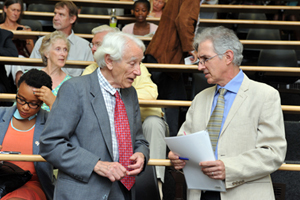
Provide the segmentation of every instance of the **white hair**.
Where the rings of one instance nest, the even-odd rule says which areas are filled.
[[[203,31],[196,34],[194,38],[194,42],[193,45],[196,51],[198,51],[199,44],[207,40],[210,40],[213,44],[214,50],[216,54],[220,54],[219,56],[221,59],[221,54],[224,54],[228,49],[232,50],[234,54],[234,58],[232,62],[234,64],[238,66],[241,64],[243,57],[242,53],[243,51],[243,46],[234,32],[230,29],[226,28],[222,26],[217,26],[219,27],[212,27],[204,29]]]
[[[100,26],[93,28],[92,31],[91,31],[93,35],[98,34],[96,33],[107,32],[120,32],[119,28],[115,27],[114,28],[107,25],[100,25]]]
[[[94,58],[100,68],[102,68],[106,67],[105,56],[105,55],[109,55],[110,57],[113,61],[117,61],[121,60],[125,52],[124,49],[127,43],[130,41],[134,42],[138,47],[142,49],[143,53],[145,51],[145,47],[144,43],[133,35],[121,32],[111,32],[104,36],[104,38],[102,44],[97,50],[94,55]]]

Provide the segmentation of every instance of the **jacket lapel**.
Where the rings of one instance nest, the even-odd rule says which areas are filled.
[[[46,122],[45,118],[48,113],[47,111],[41,109],[38,113],[36,120],[34,132],[33,143],[33,154],[39,154],[39,139],[42,132],[45,124]]]
[[[100,88],[98,79],[97,70],[96,70],[89,76],[91,77],[90,86],[90,99],[93,109],[98,121],[100,129],[107,147],[107,148],[112,159],[113,160],[112,142],[110,126],[106,126],[110,124],[109,119],[109,118],[105,104],[105,102]]]
[[[249,85],[249,79],[244,73],[244,79],[238,92],[231,107],[224,124],[220,135],[224,134],[223,133],[226,129],[232,120],[236,113],[239,109],[242,104],[243,104],[247,97],[248,97],[246,93],[248,89]]]
[[[4,108],[2,109],[6,109],[5,113],[3,117],[0,122],[0,144],[4,143],[3,142],[4,137],[8,128],[9,124],[16,109],[16,106],[13,106],[8,108]]]

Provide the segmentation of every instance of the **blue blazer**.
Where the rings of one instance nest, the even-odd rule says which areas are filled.
[[[43,190],[48,200],[52,200],[53,199],[54,187],[53,167],[47,162],[34,162],[35,169]],[[35,126],[33,141],[33,154],[40,154],[39,149],[39,138],[41,134],[45,124],[48,115],[47,111],[41,109],[38,113]],[[2,144],[5,135],[8,128],[10,122],[16,109],[16,105],[11,107],[1,107],[0,110],[0,144]]]

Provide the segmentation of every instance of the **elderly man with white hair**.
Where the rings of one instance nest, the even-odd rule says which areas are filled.
[[[103,199],[135,200],[135,176],[142,172],[149,158],[148,143],[143,136],[139,106],[137,95],[135,90],[132,86],[134,79],[141,74],[140,65],[145,47],[142,41],[130,35],[119,32],[107,34],[101,46],[97,50],[94,57],[100,68],[89,75],[74,78],[67,81],[61,86],[40,139],[40,152],[45,159],[59,169],[55,192],[54,199],[84,199],[95,200]]]
[[[149,142],[150,156],[151,159],[166,159],[166,145],[164,139],[169,133],[168,125],[164,119],[164,113],[161,108],[155,107],[141,107],[140,109],[141,113],[143,133],[147,141]],[[157,99],[158,95],[157,85],[151,80],[151,75],[148,71],[145,65],[141,62],[140,67],[141,71],[141,75],[137,77],[134,81],[132,85],[137,91],[138,99],[155,100]],[[110,32],[117,32],[121,31],[117,28],[113,28],[106,25],[102,25],[94,28],[91,32],[94,36],[90,45],[93,55],[97,49],[102,43],[105,35]],[[164,181],[165,173],[165,166],[155,166],[156,173],[160,195],[163,200],[163,196],[162,185]],[[95,71],[98,67],[97,63],[93,63],[84,69],[83,75],[89,74]]]

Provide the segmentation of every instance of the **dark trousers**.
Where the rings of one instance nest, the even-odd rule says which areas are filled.
[[[127,190],[123,184],[122,185],[121,181],[115,181],[117,182],[113,182],[110,193],[108,199],[109,200],[120,200],[120,198],[120,197],[123,193],[124,197],[125,198],[121,198],[123,200],[123,199],[126,200],[130,200],[132,199],[131,194],[131,192]]]
[[[169,100],[186,100],[187,96],[184,83],[183,75],[179,73],[178,80],[175,80],[165,72],[151,72],[151,77],[154,83],[157,84],[158,90],[158,99]],[[179,126],[179,108],[166,108],[165,110],[166,120],[169,126],[170,136],[176,136],[178,132]]]
[[[220,192],[211,191],[207,191],[203,192],[202,190],[201,195],[201,199],[199,200],[221,200],[220,196]]]

